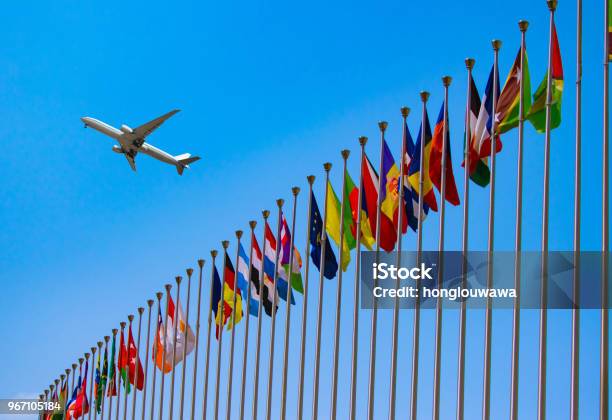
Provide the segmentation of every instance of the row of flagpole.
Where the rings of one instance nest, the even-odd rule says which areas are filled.
[[[546,418],[547,274],[550,140],[552,77],[549,69],[547,80],[542,243],[542,272],[538,382],[538,419]],[[581,108],[582,46],[582,2],[577,0],[576,152],[574,212],[574,251],[580,251]],[[608,33],[606,28],[604,67],[602,221],[603,226],[602,249],[602,299],[607,296],[608,210]],[[524,80],[521,76],[518,133],[515,252],[515,288],[520,288],[522,228],[522,188],[524,112],[523,103]],[[312,418],[318,418],[318,410],[324,271],[327,234],[321,236],[321,249],[318,297]],[[510,415],[512,419],[518,418],[520,302],[517,297],[513,312]],[[600,418],[608,418],[608,319],[607,306],[605,301],[601,312],[600,369]],[[359,257],[358,251],[355,277],[349,418],[358,418],[356,400],[358,339]],[[83,361],[93,363],[97,352],[99,365],[103,346],[106,354],[110,335],[100,342],[61,375],[39,398],[48,400],[52,392],[70,384],[73,390],[78,366],[81,377]],[[464,302],[460,309],[456,416],[458,420],[464,417],[466,308]],[[572,312],[571,419],[578,419],[579,337],[579,310],[575,307]],[[491,341],[493,314],[489,300],[486,312],[482,418],[487,420],[490,416]],[[371,318],[370,353],[367,411],[369,420],[374,417],[378,307],[375,298]],[[335,419],[337,410],[338,366],[342,270],[338,270],[332,380],[331,417]],[[306,259],[300,352],[297,418],[301,419],[303,415],[305,349],[309,264]],[[417,404],[420,318],[418,300],[414,310],[410,410],[412,418],[416,418]],[[397,298],[394,303],[389,404],[389,419],[395,419],[399,305]],[[445,98],[442,164],[442,182],[439,236],[439,252],[444,251],[444,216],[448,106],[448,89],[451,79],[444,77]],[[438,299],[436,310],[433,419],[439,419],[439,401],[442,310]],[[289,278],[288,284],[282,373],[281,418],[286,418],[286,404],[290,314],[292,286]],[[488,250],[490,256],[494,250],[495,144],[493,138],[491,150]],[[195,351],[191,400],[191,419],[195,411],[203,259],[199,261],[199,277]],[[462,250],[467,253],[468,245],[469,161],[469,142],[466,142],[465,157]],[[272,308],[266,408],[266,420],[271,419],[274,342],[276,307],[273,303]],[[262,303],[258,307],[255,378],[252,418],[257,416]],[[207,416],[208,383],[212,313],[208,310],[203,417]],[[240,389],[240,419],[245,417],[245,380],[249,324],[247,315],[242,367],[242,381]],[[421,164],[419,176],[419,210],[417,236],[417,256],[422,252],[423,169]],[[230,420],[235,328],[231,336],[226,418]],[[467,59],[466,65],[468,72],[468,87],[466,107],[466,138],[471,138],[469,116],[471,97],[471,74],[475,60]],[[218,418],[222,331],[220,327],[217,360],[214,418]],[[180,387],[179,416],[183,418],[186,366],[186,346],[183,346],[183,363]],[[154,301],[149,299],[144,376],[148,379],[151,312]],[[494,40],[493,116],[496,110],[497,62],[501,42]],[[552,28],[557,1],[549,0],[550,20],[548,69],[552,64]],[[376,259],[380,252],[381,193],[377,206]],[[525,58],[525,39],[528,23],[521,20],[521,71]],[[166,285],[166,316],[162,323],[166,339],[168,332],[168,315],[171,285]],[[154,366],[151,392],[150,419],[154,418],[156,370]],[[159,420],[163,418],[165,374],[162,374],[159,401]],[[348,151],[343,151],[343,200],[340,219],[344,220],[344,192]],[[174,410],[175,369],[173,367],[170,387],[170,419]],[[421,139],[425,139],[425,118],[428,93],[422,92],[423,115]],[[137,348],[140,348],[142,316],[145,309],[140,306],[138,313]],[[177,288],[174,319],[178,317],[181,277],[176,277]],[[299,188],[294,187],[292,231],[295,235],[295,215]],[[357,250],[361,244],[361,212],[357,212]],[[187,320],[188,325],[192,269],[188,269]],[[399,212],[397,249],[401,252],[402,212]],[[145,416],[147,389],[146,384],[142,393],[142,420]],[[381,176],[382,172],[382,147],[387,124],[381,121]],[[576,269],[573,292],[576,300],[579,292],[579,278]],[[367,138],[360,137],[361,159],[363,164]],[[344,224],[341,223],[339,254],[342,262]],[[89,372],[89,402],[93,393],[93,367]],[[278,200],[279,216],[277,239],[280,239],[282,200]],[[404,142],[402,142],[400,180],[404,177]],[[132,400],[131,419],[136,417],[136,388]],[[106,414],[108,419],[112,418],[113,401],[110,395]],[[492,287],[492,261],[488,267],[487,287]],[[120,391],[119,385],[114,418],[119,419]],[[123,419],[127,419],[127,391],[123,396]],[[326,162],[325,169],[326,190],[332,164]],[[327,197],[326,193],[323,216],[324,230],[327,218]],[[259,282],[259,295],[261,300],[264,274],[262,270]],[[309,219],[306,242],[307,254],[310,241],[310,223]],[[97,419],[97,411],[91,409],[87,419]],[[290,250],[290,267],[293,267],[293,235]],[[173,344],[173,359],[176,359],[176,326]],[[159,311],[163,294],[157,293],[157,305]],[[403,107],[402,118],[406,121],[409,110]],[[223,241],[224,257],[230,242]],[[311,195],[314,177],[308,178]],[[403,188],[399,188],[399,202],[403,200]],[[128,315],[130,332],[134,315]],[[462,282],[466,282],[466,269],[464,265]],[[252,238],[256,222],[250,223]],[[113,341],[120,330],[113,328]],[[239,247],[242,232],[236,232]],[[251,298],[251,290],[249,286],[247,309]],[[606,27],[608,20],[608,6],[606,1]],[[359,198],[361,203],[362,185],[360,181]],[[279,244],[275,254],[278,266]],[[213,266],[217,252],[212,250]],[[579,260],[576,255],[574,263],[579,268]],[[236,287],[234,287],[234,309],[236,302]],[[101,420],[105,414],[102,400]],[[270,212],[264,212],[265,224]],[[121,321],[121,333],[127,324]],[[382,185],[382,175],[379,179],[379,192]],[[134,384],[139,383],[137,370]],[[421,141],[421,157],[425,144]],[[235,309],[231,315],[235,324]],[[117,380],[121,383],[121,375],[116,375]],[[278,272],[274,283],[275,294]],[[251,248],[250,265],[253,257]]]

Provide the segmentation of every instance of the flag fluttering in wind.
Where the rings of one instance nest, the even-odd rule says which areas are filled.
[[[533,95],[533,103],[530,111],[527,117],[537,131],[541,133],[546,132],[546,107],[547,85],[548,72],[550,71],[552,76],[551,93],[551,113],[550,128],[553,129],[559,126],[561,122],[561,110],[562,96],[564,84],[562,60],[555,25],[553,21],[552,28],[552,68],[548,69],[542,81]]]
[[[291,233],[286,218],[281,211],[281,245],[279,251],[279,261],[277,287],[279,295],[283,300],[286,300],[288,285],[288,272],[291,271],[291,280],[292,290],[299,293],[303,293],[303,287],[301,273],[302,260],[300,254],[295,246],[293,252],[293,265],[292,270],[289,270],[291,241]],[[291,298],[291,303],[296,304],[292,293]]]
[[[406,123],[404,123],[403,140],[405,144],[405,154],[403,158],[404,172],[404,178],[402,183],[404,190],[403,194],[405,210],[405,218],[408,225],[412,230],[416,232],[418,228],[418,219],[417,215],[419,212],[419,196],[418,191],[411,186],[409,179],[409,168],[415,149],[415,145]],[[424,220],[430,209],[424,201],[421,217]]]
[[[488,157],[480,158],[478,151],[474,148],[474,144],[471,140],[469,143],[469,152],[470,162],[469,175],[471,180],[479,186],[484,187],[488,185],[490,180],[490,170],[488,166]],[[471,137],[474,138],[478,121],[479,112],[481,107],[481,102],[479,93],[473,78],[470,73],[470,80],[469,82],[471,86],[470,93],[471,94],[468,115]],[[463,168],[465,165],[465,160],[462,164]],[[464,134],[464,142],[465,140],[465,132]]]
[[[243,296],[248,296],[248,287],[251,287],[251,297],[249,302],[248,313],[254,316],[258,316],[258,307],[259,297],[256,284],[248,280],[251,276],[249,274],[249,259],[241,243],[239,245],[238,259],[237,272],[238,286],[240,289]],[[257,279],[257,285],[259,282]]]
[[[274,302],[274,296],[272,284],[264,280],[264,284],[262,288],[262,293],[263,299],[259,295],[260,279],[263,268],[263,256],[254,233],[252,236],[252,253],[253,257],[251,273],[250,277],[253,290],[252,293],[252,299],[255,297],[257,304],[263,302],[265,313],[269,316],[271,316]],[[264,272],[264,279],[266,276]],[[278,302],[277,298],[276,305]]]
[[[345,174],[346,178],[344,193],[345,209],[345,214],[349,214],[350,216],[349,224],[345,226],[345,230],[348,229],[351,233],[353,240],[353,246],[349,249],[353,249],[356,247],[357,227],[357,220],[360,209],[359,196],[359,190],[347,170]],[[363,242],[363,232],[362,234],[362,244]]]
[[[128,374],[127,370],[128,360],[127,348],[125,343],[124,334],[124,330],[121,331],[120,340],[119,351],[117,367],[121,376],[123,385],[127,393],[129,393],[131,388],[128,379]]]
[[[137,390],[143,390],[144,384],[144,371],[138,355],[138,350],[136,346],[133,338],[131,325],[128,330],[127,358],[128,379],[130,384],[134,385],[136,378],[136,369],[138,369],[138,382],[136,386]],[[178,351],[178,344],[180,342],[177,338],[177,353]],[[182,351],[181,353],[180,353],[182,358]]]
[[[382,172],[381,195],[381,225],[380,245],[385,251],[390,252],[395,248],[395,244],[397,240],[397,229],[399,217],[399,184],[400,171],[395,162],[392,154],[387,144],[386,140],[383,139]],[[402,232],[405,233],[408,224],[406,218],[403,218]]]
[[[213,287],[211,304],[211,308],[215,316],[214,316],[216,328],[216,338],[219,339],[220,331],[225,324],[225,321],[231,313],[231,307],[225,303],[222,297],[222,286],[220,277],[215,265],[213,265]],[[161,321],[161,313],[159,316]]]
[[[343,233],[344,239],[342,247],[342,258],[341,265],[343,271],[346,271],[351,259],[350,252],[355,246],[355,239],[352,233],[353,218],[350,209],[350,204],[345,199],[345,209],[344,218],[341,222],[341,203],[332,187],[331,182],[328,181],[326,192],[327,196],[327,209],[326,232],[340,248],[341,239],[340,232],[342,223],[344,231]]]
[[[89,412],[89,405],[86,394],[87,382],[88,362],[86,362],[83,379],[81,383],[81,376],[79,375],[78,381],[73,392],[73,395],[67,406],[66,413],[66,420],[77,419],[83,416]]]
[[[230,307],[230,311],[226,320],[222,322],[227,324],[228,331],[229,330],[242,319],[243,314],[242,305],[242,298],[240,289],[236,287],[235,277],[235,271],[229,255],[225,254],[224,274],[223,297],[225,304]],[[234,307],[234,294],[236,302]],[[195,336],[193,341],[195,344]]]
[[[115,341],[116,337],[114,334],[112,342],[110,360],[108,366],[108,374],[107,376],[108,380],[107,397],[113,396],[117,396],[116,377],[117,377],[116,373],[115,364],[115,346],[116,342]]]
[[[506,80],[496,105],[496,110],[497,132],[501,134],[510,130],[518,126],[519,122],[520,88],[521,80],[524,80],[523,91],[523,97],[524,115],[528,115],[531,107],[531,89],[527,55],[525,51],[524,62],[524,69],[521,69],[521,48],[519,48],[516,58]]]
[[[310,237],[311,251],[310,253],[313,264],[321,271],[321,262],[322,240],[325,234],[325,253],[324,276],[328,279],[332,279],[335,277],[338,270],[338,263],[326,233],[324,234],[323,223],[314,193],[311,193],[310,225]]]
[[[367,156],[365,156],[363,161],[361,170],[362,180],[361,224],[362,236],[362,242],[367,249],[372,250],[376,243],[376,236],[379,178],[377,173]]]
[[[104,395],[106,385],[107,381],[108,361],[108,355],[107,348],[105,348],[103,362],[102,370],[100,370],[100,360],[98,360],[96,371],[96,375],[94,391],[95,399],[95,408],[97,413],[100,414],[101,412],[101,406]]]
[[[163,326],[161,311],[158,312],[158,325],[156,337],[153,350],[153,358],[158,369],[166,373],[170,372],[174,366],[183,360],[183,346],[187,345],[187,355],[191,352],[195,345],[195,336],[191,330],[190,326],[186,324],[184,314],[180,303],[177,309],[171,295],[168,295],[167,314],[166,318],[167,322],[167,326]],[[126,359],[124,367],[130,369],[129,375],[130,383],[134,382],[136,368],[137,350],[131,339],[132,343],[129,356],[126,349]],[[213,309],[217,292],[219,297],[221,293],[216,290],[216,284],[213,282]],[[174,357],[174,340],[176,334],[176,357]],[[139,367],[139,383],[144,374],[140,372],[141,367]],[[175,322],[175,312],[178,312],[178,318]],[[219,276],[215,269],[215,277]]]
[[[283,288],[280,284],[279,277],[277,277],[276,294],[274,291],[274,279],[276,271],[277,245],[276,239],[268,223],[266,221],[265,228],[265,242],[264,246],[265,250],[263,257],[264,275],[264,286],[268,289],[267,293],[274,299],[277,306],[279,301],[279,297],[286,299],[286,283]],[[291,303],[296,304],[292,294],[292,299]],[[281,296],[281,289],[285,292],[284,296]],[[280,253],[278,256],[280,261]]]
[[[429,174],[432,181],[441,194],[442,188],[442,158],[444,138],[444,110],[445,106],[443,102],[435,128],[432,143],[430,158]],[[453,173],[450,145],[450,137],[449,128],[447,122],[446,127],[447,134],[446,139],[446,157],[445,166],[446,176],[445,181],[446,185],[445,196],[446,201],[456,206],[460,203],[459,197]]]
[[[425,136],[424,140],[422,138],[423,129],[422,124],[419,130],[413,155],[410,163],[409,172],[409,181],[413,189],[420,194],[420,188],[419,183],[421,165],[423,165],[423,197],[424,201],[432,211],[437,211],[438,209],[432,182],[430,178],[429,171],[431,148],[431,143],[432,137],[431,128],[427,112],[425,112]],[[423,158],[421,156],[421,140],[424,141],[424,155]]]

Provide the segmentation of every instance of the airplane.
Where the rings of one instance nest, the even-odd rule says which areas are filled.
[[[123,154],[126,158],[132,170],[136,171],[135,158],[138,152],[148,155],[158,160],[175,166],[179,175],[182,175],[185,168],[189,168],[189,164],[201,159],[197,156],[192,156],[188,153],[173,156],[164,151],[157,148],[150,144],[145,142],[145,138],[160,126],[168,119],[180,111],[178,110],[173,110],[153,120],[133,129],[126,125],[121,125],[119,130],[99,120],[89,117],[82,117],[81,120],[84,124],[85,128],[90,127],[118,141],[119,145],[113,145],[112,150],[117,153]]]

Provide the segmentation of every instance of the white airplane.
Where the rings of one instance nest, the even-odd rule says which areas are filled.
[[[89,117],[82,117],[81,120],[84,124],[86,128],[90,127],[117,140],[120,145],[114,145],[112,149],[115,152],[124,155],[133,170],[136,171],[135,158],[138,152],[141,152],[163,162],[170,164],[175,166],[179,175],[182,175],[185,168],[189,168],[188,165],[200,159],[198,156],[192,156],[188,153],[173,156],[145,142],[145,138],[160,126],[168,119],[180,110],[174,110],[140,126],[133,129],[126,125],[121,125],[119,130],[99,120]]]

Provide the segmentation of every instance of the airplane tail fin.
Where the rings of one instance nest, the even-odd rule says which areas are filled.
[[[199,160],[201,158],[197,156],[192,156],[188,153],[186,153],[176,156],[175,157],[175,158],[178,162],[177,166],[176,166],[178,174],[182,175],[185,168],[189,168],[189,164]]]

